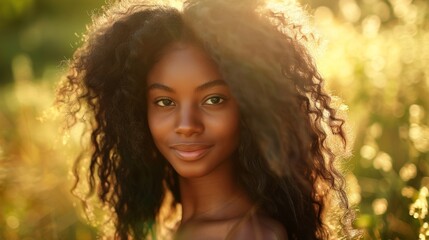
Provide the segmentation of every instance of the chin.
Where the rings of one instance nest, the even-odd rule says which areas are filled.
[[[196,165],[198,165],[194,163],[189,164],[189,165],[192,165],[194,164],[194,166],[186,166],[184,165],[188,165],[187,163],[180,166],[173,166],[173,167],[176,171],[180,177],[185,178],[200,178],[208,175],[214,170],[212,169],[211,169],[206,166],[195,166]]]

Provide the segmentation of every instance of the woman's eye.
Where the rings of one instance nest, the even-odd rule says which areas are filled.
[[[219,104],[223,102],[225,100],[221,97],[215,96],[216,97],[211,97],[205,101],[205,104],[212,105]]]
[[[173,106],[174,104],[172,100],[168,99],[161,99],[159,100],[158,100],[154,103],[157,105],[162,107]]]

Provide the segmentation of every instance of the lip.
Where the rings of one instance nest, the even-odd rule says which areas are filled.
[[[176,156],[181,159],[187,161],[194,161],[200,159],[206,155],[211,149],[213,145],[196,143],[181,143],[177,144],[174,144],[170,146]]]

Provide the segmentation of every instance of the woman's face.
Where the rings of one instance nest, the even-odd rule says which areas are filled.
[[[202,49],[191,45],[177,45],[167,51],[155,65],[149,74],[147,84],[148,94],[148,123],[154,141],[158,149],[180,175],[185,178],[202,177],[223,166],[228,165],[232,166],[232,157],[238,146],[239,138],[239,112],[237,104],[214,62],[210,59]]]

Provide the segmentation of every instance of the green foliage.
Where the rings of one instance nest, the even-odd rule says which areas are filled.
[[[358,203],[360,214],[355,226],[366,229],[366,239],[426,239],[423,235],[419,236],[419,232],[425,232],[427,228],[426,214],[427,206],[426,198],[429,181],[429,164],[428,159],[429,139],[428,117],[426,112],[429,102],[428,88],[429,84],[429,34],[427,30],[429,26],[429,3],[425,1],[408,1],[404,0],[386,1],[369,0],[358,3],[352,0],[340,0],[339,11],[335,13],[324,7],[320,7],[315,10],[315,21],[324,38],[328,40],[326,51],[319,59],[321,70],[334,94],[339,95],[349,106],[350,126],[355,137],[354,154],[351,160],[353,167],[353,178],[357,178],[359,187],[352,186],[356,199],[350,199]]]
[[[59,1],[47,0],[0,0],[0,85],[13,82],[13,74],[11,68],[11,61],[16,55],[23,54],[29,55],[32,61],[33,67],[33,71],[37,79],[43,80],[44,69],[49,68],[51,65],[58,66],[62,60],[69,58],[78,45],[80,40],[76,35],[83,33],[86,24],[90,22],[90,16],[94,8],[99,6],[105,2],[101,0],[63,0]]]

